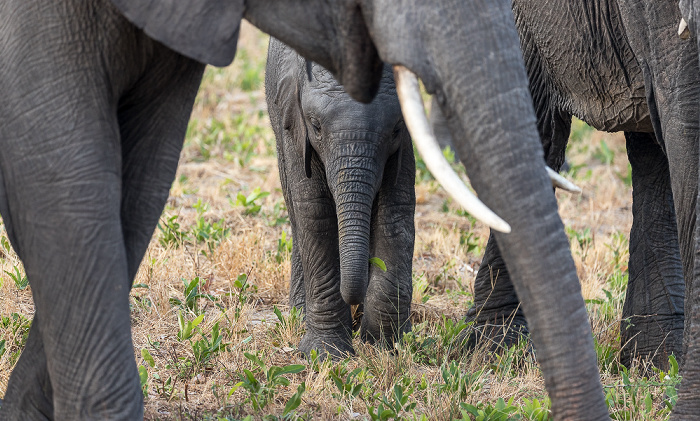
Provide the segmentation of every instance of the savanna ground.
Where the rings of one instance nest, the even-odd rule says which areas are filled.
[[[458,333],[469,326],[460,321],[473,299],[473,284],[489,231],[459,210],[418,162],[417,176],[416,241],[413,265],[413,330],[393,351],[368,346],[355,339],[356,356],[340,361],[305,358],[294,352],[304,330],[300,316],[287,308],[290,271],[291,233],[277,172],[275,141],[266,112],[263,81],[268,38],[247,24],[242,30],[236,62],[226,69],[208,68],[195,107],[170,198],[135,281],[131,302],[134,345],[143,389],[147,419],[205,420],[260,419],[467,419],[490,420],[522,419],[543,420],[551,418],[539,366],[524,343],[496,355],[479,349],[467,355],[454,343]],[[568,151],[569,177],[585,190],[581,196],[556,193],[590,314],[607,401],[614,418],[628,420],[666,419],[680,378],[675,367],[664,372],[639,365],[628,370],[618,364],[620,318],[627,278],[628,238],[631,222],[631,178],[622,135],[599,133],[575,121]],[[30,288],[0,224],[0,394],[4,394],[9,375],[23,347],[33,313]]]

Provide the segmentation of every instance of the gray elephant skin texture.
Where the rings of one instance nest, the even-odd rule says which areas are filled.
[[[676,32],[681,16],[674,1],[572,1],[558,14],[541,14],[553,6],[548,0],[513,0],[513,8],[547,164],[557,171],[562,166],[573,115],[600,130],[625,132],[629,160],[632,167],[634,221],[630,236],[629,280],[621,327],[622,362],[628,366],[634,357],[649,359],[659,366],[667,366],[670,353],[683,359],[684,297],[693,275],[694,231],[696,226],[698,103],[699,90],[697,49],[694,43],[680,38]],[[482,330],[490,325],[510,324],[522,332],[527,332],[527,326],[507,269],[499,251],[496,239],[491,236],[475,285],[475,304],[466,315]],[[438,111],[432,118],[441,138],[449,137]],[[506,339],[515,340],[516,334]]]
[[[509,0],[436,0],[429,2],[402,0],[194,0],[188,1],[150,0],[6,0],[0,3],[0,170],[0,210],[12,245],[22,260],[31,285],[36,311],[24,351],[11,375],[0,414],[2,420],[89,419],[142,419],[143,405],[132,347],[128,299],[131,284],[165,203],[175,171],[189,115],[205,62],[225,66],[233,57],[241,17],[330,71],[352,98],[369,103],[379,89],[384,63],[406,66],[422,80],[428,92],[436,96],[460,155],[470,159],[465,165],[473,186],[485,203],[511,225],[511,234],[495,236],[528,320],[556,419],[607,419],[590,329],[575,269],[548,177],[542,167],[543,155]],[[472,46],[456,53],[454,45]]]
[[[339,356],[352,351],[352,321],[350,304],[363,304],[360,332],[362,339],[372,342],[379,340],[391,344],[404,332],[410,330],[409,316],[412,293],[412,263],[414,239],[415,183],[415,165],[411,140],[403,120],[390,66],[385,66],[377,94],[371,103],[365,104],[353,100],[327,70],[316,64],[310,64],[289,47],[273,38],[270,42],[266,72],[266,96],[271,123],[276,136],[280,177],[292,228],[293,245],[290,290],[290,305],[304,310],[306,331],[298,349],[306,353],[313,349]],[[386,272],[368,262],[370,257],[380,258],[386,263]]]
[[[638,356],[665,367],[671,353],[683,360],[681,398],[671,419],[700,419],[699,301],[697,254],[700,249],[697,219],[698,173],[698,136],[700,75],[698,61],[697,29],[699,2],[689,0],[677,1],[571,1],[557,13],[541,13],[552,8],[554,2],[513,0],[513,8],[546,161],[551,168],[560,169],[573,115],[601,131],[625,131],[628,155],[632,170],[634,220],[630,236],[629,280],[621,327],[622,362],[628,364]],[[497,239],[491,236],[475,285],[475,305],[467,315],[483,331],[491,324],[511,323],[522,331],[528,330],[522,312],[518,310],[518,297],[498,248]],[[691,39],[682,39],[677,33],[682,14],[690,26]],[[436,114],[432,120],[440,127],[442,117]],[[492,281],[490,273],[499,273],[498,278]],[[437,130],[445,138],[445,130]]]

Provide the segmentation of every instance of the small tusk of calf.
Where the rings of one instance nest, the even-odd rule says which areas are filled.
[[[575,194],[581,194],[582,190],[577,186],[547,166],[545,166],[553,187],[557,187],[568,192]]]
[[[690,30],[689,30],[687,22],[682,18],[679,25],[678,32],[679,37],[684,40],[688,39],[690,36]]]
[[[405,122],[413,141],[424,160],[429,171],[450,195],[469,213],[490,227],[500,232],[507,233],[511,231],[510,225],[491,210],[470,191],[451,167],[445,158],[433,134],[427,119],[419,88],[417,76],[404,66],[394,65],[394,72],[396,88]]]

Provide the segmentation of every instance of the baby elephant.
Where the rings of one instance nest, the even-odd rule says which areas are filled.
[[[299,346],[300,351],[307,353],[311,350],[327,351],[336,356],[353,352],[351,305],[363,304],[364,310],[360,330],[361,338],[369,342],[382,341],[390,344],[410,329],[410,306],[412,295],[412,259],[414,244],[415,164],[411,140],[403,120],[390,67],[385,66],[379,92],[371,104],[363,104],[352,100],[330,73],[319,65],[308,63],[291,49],[275,39],[271,38],[266,71],[266,96],[271,123],[276,136],[280,177],[292,227],[293,244],[290,304],[305,310],[306,332]],[[386,271],[368,262],[372,256],[386,263]]]

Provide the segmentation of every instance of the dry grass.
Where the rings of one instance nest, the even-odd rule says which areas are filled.
[[[547,396],[538,367],[523,347],[512,350],[510,360],[479,350],[467,356],[458,353],[446,332],[445,321],[460,320],[471,303],[474,280],[489,230],[458,214],[444,192],[433,182],[420,182],[417,187],[416,232],[414,275],[418,287],[414,293],[415,338],[391,352],[354,341],[357,355],[344,363],[348,370],[366,368],[355,380],[366,385],[359,399],[341,398],[328,373],[336,367],[330,362],[312,364],[293,353],[302,333],[298,324],[277,328],[273,304],[287,312],[290,266],[288,254],[277,246],[283,232],[290,233],[289,223],[276,224],[276,219],[286,217],[276,165],[274,139],[267,117],[262,84],[267,38],[248,26],[242,28],[238,60],[227,69],[208,69],[195,108],[178,173],[161,224],[176,215],[181,231],[189,231],[199,223],[220,223],[219,232],[228,229],[228,235],[210,248],[193,240],[161,245],[164,233],[157,229],[135,282],[141,285],[132,292],[133,334],[136,360],[147,369],[149,390],[145,402],[147,419],[216,419],[214,415],[238,417],[253,413],[248,393],[242,386],[234,390],[244,370],[253,366],[242,352],[260,352],[267,365],[306,364],[303,372],[289,376],[292,385],[280,387],[268,406],[253,416],[258,420],[265,414],[281,414],[286,403],[303,381],[307,387],[296,415],[318,419],[369,419],[366,405],[375,405],[402,380],[415,389],[409,400],[417,404],[413,411],[434,420],[459,417],[459,402],[475,403],[514,398],[514,405],[522,405],[523,400]],[[568,156],[573,167],[581,166],[574,177],[585,193],[579,197],[558,193],[561,215],[572,236],[572,248],[585,298],[603,298],[609,278],[626,270],[627,252],[626,240],[631,226],[631,189],[622,181],[628,170],[623,136],[592,132],[577,123]],[[189,342],[178,340],[178,307],[171,303],[172,296],[183,300],[183,281],[197,277],[203,280],[200,292],[216,297],[216,302],[202,298],[198,304],[205,316],[200,329],[209,336],[217,321],[228,347],[202,365],[187,364],[195,358]],[[15,313],[31,317],[33,311],[29,289],[18,290],[11,278],[3,274],[0,289],[0,317]],[[593,311],[591,318],[597,341],[610,348],[614,362],[621,307],[616,301],[609,318]],[[23,330],[4,326],[0,332],[8,347],[0,359],[0,393],[4,393]],[[441,371],[451,360],[457,363],[462,377],[481,372],[464,395],[439,388],[445,382]],[[247,215],[245,206],[236,205],[237,193],[250,194],[256,187],[271,194],[255,202],[263,207],[258,215]],[[247,290],[250,296],[241,303],[235,281],[244,273],[257,290]],[[12,252],[0,257],[0,270],[11,271],[20,264]],[[610,386],[620,384],[620,374],[603,367],[603,381]],[[603,142],[614,155],[613,163],[602,164],[600,152]],[[149,367],[140,350],[147,349],[156,364]],[[657,387],[652,397],[657,408],[663,397]],[[196,316],[184,312],[187,321]],[[650,419],[636,414],[631,419]],[[436,343],[420,342],[432,338]],[[170,378],[170,388],[163,385]]]

